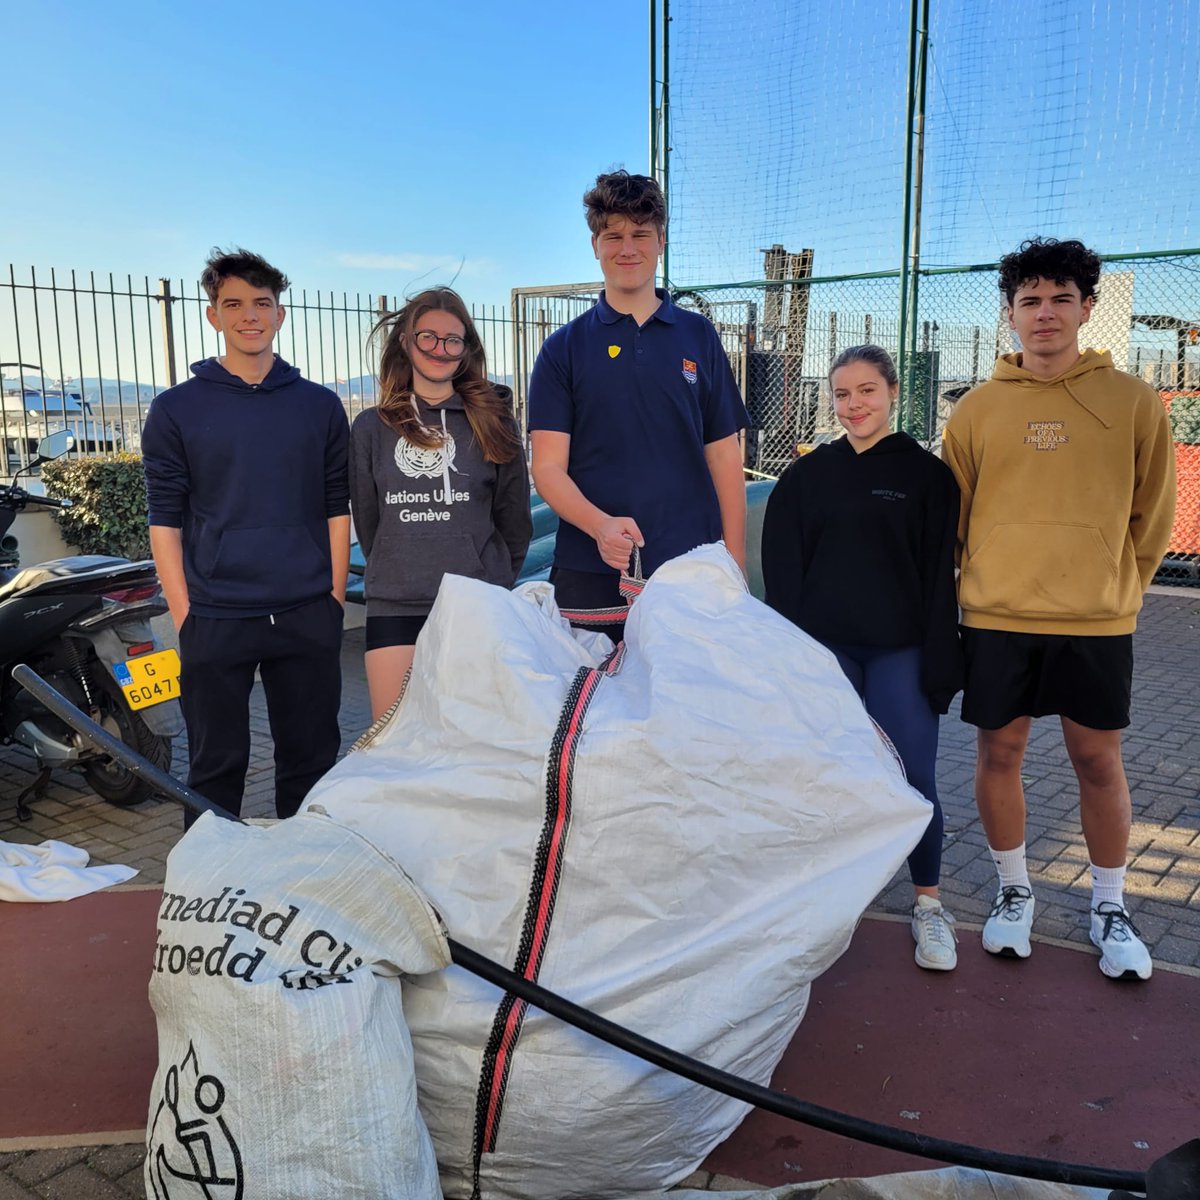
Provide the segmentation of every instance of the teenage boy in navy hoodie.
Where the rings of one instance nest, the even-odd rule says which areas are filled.
[[[189,741],[189,785],[232,814],[240,811],[250,748],[249,699],[256,670],[261,674],[275,750],[275,808],[280,818],[293,815],[314,783],[334,764],[339,748],[340,646],[349,550],[348,424],[340,399],[274,354],[273,341],[286,316],[279,296],[289,285],[285,275],[255,253],[214,250],[200,280],[210,300],[206,318],[224,339],[225,354],[192,365],[193,378],[157,396],[142,435],[152,555],[179,635],[182,703]]]

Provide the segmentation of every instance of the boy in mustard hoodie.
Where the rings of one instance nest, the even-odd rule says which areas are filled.
[[[1110,353],[1079,349],[1078,334],[1094,306],[1101,261],[1080,242],[1033,239],[1000,261],[1000,281],[1008,319],[1023,349],[999,358],[991,380],[971,390],[957,406],[945,430],[944,457],[961,486],[959,595],[966,666],[962,719],[979,727],[975,798],[999,877],[999,893],[983,932],[983,948],[992,953],[1028,958],[1035,904],[1025,859],[1025,803],[1020,772],[1033,717],[1058,715],[1079,786],[1081,818],[1092,874],[1091,939],[1101,952],[1100,968],[1108,977],[1150,978],[1152,960],[1124,905],[1123,890],[1132,807],[1121,754],[1121,730],[1128,725],[1132,674],[1132,637],[1142,600],[1166,549],[1173,519],[1175,488],[1173,443],[1164,404],[1152,387],[1114,368]]]

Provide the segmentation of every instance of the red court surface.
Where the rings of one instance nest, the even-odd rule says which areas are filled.
[[[803,1099],[892,1126],[997,1150],[1126,1170],[1145,1170],[1153,1160],[1200,1133],[1200,978],[1160,969],[1146,982],[1113,982],[1100,974],[1096,953],[1037,942],[1029,960],[1000,959],[983,952],[977,932],[960,929],[959,967],[950,973],[925,972],[914,966],[908,922],[865,919],[846,954],[814,985],[808,1013],[775,1074],[772,1086]],[[753,1112],[731,1138],[710,1156],[705,1168],[765,1185],[925,1169],[937,1164],[821,1132],[765,1113]]]
[[[0,1148],[13,1139],[60,1137],[62,1146],[93,1133],[123,1133],[145,1127],[150,1087],[157,1061],[156,1031],[147,993],[160,890],[105,891],[71,901],[51,903],[0,903],[0,1022],[3,1066],[0,1070]]]
[[[912,964],[912,942],[905,923],[864,919],[848,952],[815,986],[808,1014],[776,1074],[774,1086],[809,1101],[913,1131],[1003,1150],[1123,1169],[1145,1169],[1153,1159],[1200,1132],[1200,978],[1159,969],[1147,984],[1116,983],[1102,978],[1091,953],[1040,943],[1027,962],[993,959],[980,949],[977,933],[962,932],[959,970],[946,974],[923,973]],[[158,891],[111,891],[59,904],[0,904],[0,1008],[3,1012],[3,1069],[0,1073],[0,1150],[37,1138],[41,1145],[91,1142],[144,1127],[156,1051],[153,1019],[146,996]],[[704,1165],[709,1170],[766,1185],[925,1168],[932,1165],[756,1112]]]

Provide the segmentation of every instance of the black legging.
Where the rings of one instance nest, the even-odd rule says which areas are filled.
[[[867,711],[891,740],[903,764],[909,783],[930,801],[934,809],[928,828],[907,860],[914,886],[935,888],[939,882],[944,822],[936,787],[936,763],[940,721],[920,687],[921,652],[918,647],[889,648],[827,644],[863,701]]]

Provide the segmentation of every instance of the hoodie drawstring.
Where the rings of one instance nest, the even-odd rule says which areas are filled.
[[[442,436],[442,452],[441,456],[443,491],[443,502],[449,507],[451,499],[449,439],[445,409],[439,406],[440,419]],[[410,402],[418,422],[425,428],[417,401],[416,395],[410,393]]]
[[[1088,405],[1085,400],[1078,395],[1076,391],[1072,388],[1070,378],[1064,378],[1062,382],[1065,389],[1073,401],[1101,423],[1106,429],[1111,428],[1111,423],[1107,420],[1098,412]]]
[[[997,361],[991,379],[1007,382],[1014,382],[1023,386],[1047,389],[1061,386],[1066,392],[1070,399],[1107,429],[1113,424],[1071,385],[1098,370],[1114,369],[1110,352],[1087,349],[1082,352],[1078,360],[1064,372],[1052,379],[1037,379],[1017,361],[1021,355],[1016,352],[1001,355]]]
[[[449,450],[449,437],[447,429],[445,409],[441,408],[440,412],[443,440],[442,466],[444,503],[449,506],[451,502],[451,492],[449,466],[450,455]]]

